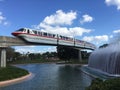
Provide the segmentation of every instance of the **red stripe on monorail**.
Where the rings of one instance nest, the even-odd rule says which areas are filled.
[[[24,33],[18,32],[13,32],[12,35],[17,36],[21,34],[29,35],[34,36],[42,37],[49,38],[58,39],[58,36],[57,38],[48,36],[44,36],[33,34]],[[59,38],[59,40],[69,41],[73,42],[75,40],[67,40]]]

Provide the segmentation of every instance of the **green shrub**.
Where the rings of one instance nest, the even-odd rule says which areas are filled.
[[[96,78],[96,79],[92,81],[90,86],[85,89],[88,90],[101,90],[101,87],[103,83],[103,80],[99,79],[100,78]]]
[[[90,86],[85,89],[87,90],[120,90],[120,78],[118,78],[108,79],[104,81],[97,78],[98,79],[96,79],[92,81]]]

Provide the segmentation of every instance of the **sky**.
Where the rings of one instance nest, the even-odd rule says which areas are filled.
[[[0,0],[0,36],[12,36],[11,33],[19,29],[24,27],[44,31],[51,33],[60,34],[66,36],[74,37],[78,39],[90,42],[94,44],[98,47],[103,44],[108,43],[112,40],[114,36],[120,33],[120,0],[12,0]],[[41,46],[26,46],[22,47],[22,46],[17,47],[19,46],[14,47],[16,51],[23,53],[29,52],[34,53],[42,53],[48,51],[56,51],[56,47],[50,46],[43,46],[39,45]]]

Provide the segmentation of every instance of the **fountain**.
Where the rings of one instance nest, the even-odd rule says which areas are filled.
[[[102,48],[98,49],[93,52],[92,53],[89,58],[88,67],[91,68],[96,69],[96,70],[107,74],[113,76],[120,76],[120,43],[115,43],[117,44],[112,44],[104,48]]]

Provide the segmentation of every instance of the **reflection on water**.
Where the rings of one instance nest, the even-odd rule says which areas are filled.
[[[30,80],[19,83],[9,86],[5,87],[1,87],[0,90],[84,90],[86,86],[88,86],[90,83],[92,79],[92,78],[80,71],[80,66],[61,65],[51,64],[30,64],[26,65],[19,65],[17,66],[28,70],[34,74],[34,77],[31,79]]]

